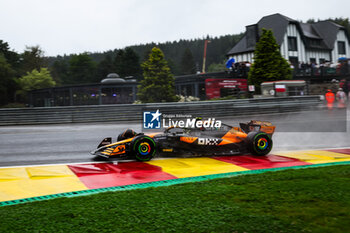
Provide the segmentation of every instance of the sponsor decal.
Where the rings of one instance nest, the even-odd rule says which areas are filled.
[[[219,139],[215,138],[198,138],[198,145],[218,145],[219,143]]]
[[[286,90],[286,86],[284,85],[279,84],[275,85],[275,91],[278,92],[285,92]]]
[[[180,141],[187,142],[188,143],[192,143],[197,140],[197,137],[180,137]]]
[[[163,118],[163,127],[171,127],[190,128],[203,128],[201,127],[207,128],[211,128],[215,127],[217,128],[221,127],[221,121],[219,120],[215,120],[215,118],[210,118],[206,120],[202,121],[195,118],[188,118],[184,120],[177,120],[167,119]]]
[[[166,152],[173,152],[173,149],[171,148],[166,149],[166,148],[161,151]]]
[[[116,155],[119,154],[124,153],[125,149],[125,145],[120,145],[116,147],[113,151],[112,155]]]

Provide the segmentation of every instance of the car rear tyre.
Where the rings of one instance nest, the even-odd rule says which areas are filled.
[[[137,161],[143,161],[141,162],[149,161],[154,157],[156,150],[156,148],[154,140],[147,136],[141,135],[134,138],[131,143],[132,153]]]
[[[263,132],[249,132],[247,138],[248,149],[252,155],[263,156],[268,154],[272,149],[273,143],[269,135]]]

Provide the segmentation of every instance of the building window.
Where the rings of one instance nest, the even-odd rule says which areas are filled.
[[[297,45],[297,38],[295,37],[288,37],[288,50],[291,51],[296,51],[298,50]]]
[[[338,54],[346,54],[345,47],[345,42],[343,41],[338,41]]]

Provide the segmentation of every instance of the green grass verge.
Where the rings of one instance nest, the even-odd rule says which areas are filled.
[[[122,232],[304,232],[350,232],[350,164],[337,166],[270,172],[254,175],[246,175],[195,183],[189,183],[165,187],[141,189],[129,191],[103,193],[95,195],[67,198],[61,198],[38,202],[9,206],[0,207],[0,232]]]

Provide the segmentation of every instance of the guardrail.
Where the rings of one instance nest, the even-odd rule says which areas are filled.
[[[235,116],[251,114],[272,113],[291,112],[315,108],[320,106],[321,102],[319,96],[298,96],[296,97],[262,98],[233,100],[213,101],[188,102],[182,103],[161,103],[139,104],[100,105],[88,106],[51,107],[47,108],[42,107],[32,108],[8,109],[0,109],[0,126],[11,125],[50,124],[67,123],[107,122],[134,121],[141,120],[143,111],[154,111],[158,109],[164,114],[186,114],[194,116],[210,117]]]

